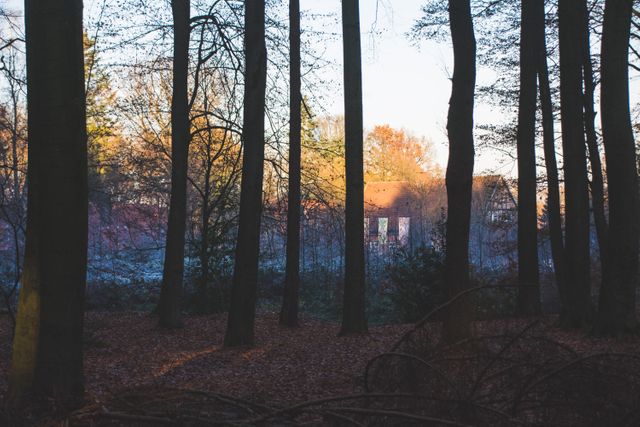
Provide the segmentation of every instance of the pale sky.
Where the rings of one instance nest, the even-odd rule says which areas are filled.
[[[447,156],[446,118],[451,87],[449,77],[453,70],[453,57],[451,44],[424,40],[416,47],[406,36],[414,23],[422,14],[420,9],[426,0],[360,0],[360,11],[363,57],[363,96],[365,129],[380,124],[389,124],[394,127],[404,128],[419,136],[425,136],[433,141],[438,151],[437,159],[441,166],[446,166]],[[499,153],[476,150],[476,161],[475,174],[490,169],[506,175],[516,176],[517,169],[514,161],[498,162]],[[341,0],[301,0],[301,9],[306,10],[332,12],[339,18],[341,10]],[[496,123],[503,119],[503,113],[476,101],[475,110],[475,123]],[[630,93],[633,106],[640,101],[640,78],[637,74],[630,79]],[[342,64],[342,48],[339,39],[328,47],[326,55],[333,57],[338,64]],[[333,101],[326,106],[332,113],[343,114],[343,98],[336,92]],[[478,67],[478,83],[486,83],[492,79],[492,71]],[[339,20],[332,29],[326,27],[325,31],[341,32]],[[332,77],[339,82],[342,78],[341,71],[338,67]],[[374,36],[371,32],[374,24],[382,32]],[[593,46],[594,53],[600,46]]]
[[[453,70],[452,48],[450,44],[424,40],[417,46],[411,42],[407,36],[416,19],[420,17],[424,0],[360,0],[360,7],[363,59],[363,100],[365,129],[380,124],[387,124],[399,128],[404,128],[418,136],[425,136],[433,142],[437,152],[438,163],[444,168],[447,160],[446,118],[451,87],[450,76]],[[339,18],[342,4],[339,0],[301,0],[301,9],[316,12],[332,12]],[[495,153],[479,153],[476,162],[476,173],[488,168],[499,168],[500,172],[508,175],[516,171],[512,162],[499,167],[494,158]],[[342,48],[340,38],[328,45],[325,55],[332,58],[340,66],[342,62]],[[475,104],[476,122],[489,121],[497,115],[487,106]],[[326,107],[330,113],[343,114],[343,97],[336,91]],[[341,68],[337,67],[332,72],[331,78],[338,82],[342,80]],[[340,23],[336,22],[332,28],[324,28],[328,32],[341,33]],[[479,72],[479,79],[487,78],[487,72]],[[302,25],[313,25],[313,22],[303,21]],[[379,31],[375,34],[371,34],[374,27]]]
[[[420,8],[425,0],[360,0],[360,10],[363,58],[364,127],[370,129],[377,124],[388,124],[397,128],[403,128],[416,135],[430,138],[437,151],[437,160],[444,168],[447,158],[446,117],[451,87],[450,77],[453,66],[451,44],[424,40],[416,46],[408,39],[407,34],[416,19],[421,16]],[[301,0],[302,12],[333,14],[333,19],[303,19],[302,27],[333,34],[333,38],[323,41],[319,48],[324,58],[334,63],[335,67],[328,68],[320,75],[327,85],[323,106],[329,114],[343,114],[342,79],[342,55],[340,15],[341,0]],[[517,172],[512,161],[498,167],[495,153],[477,152],[476,172],[497,168],[500,173],[511,175]],[[476,102],[475,121],[486,123],[500,121],[502,114]],[[640,80],[637,76],[631,79],[631,94],[633,104],[638,103],[640,96]],[[21,11],[24,3],[20,0],[1,1],[12,9]],[[97,1],[87,0],[85,4],[85,15],[95,12]],[[491,77],[488,71],[480,69],[478,79],[482,81]],[[302,37],[312,37],[308,34]]]
[[[438,159],[441,164],[446,164],[446,147],[437,144],[447,139],[444,131],[451,84],[447,77],[451,69],[452,54],[449,46],[424,41],[419,47],[412,46],[406,35],[420,13],[421,0],[380,0],[376,22],[376,0],[361,0],[360,5],[363,58],[363,102],[365,127],[370,128],[379,124],[388,124],[394,127],[404,128],[419,136],[428,137],[437,145],[439,154]],[[301,0],[302,10],[333,12],[340,17],[341,5],[340,0]],[[342,64],[342,41],[338,39],[329,45],[325,55]],[[343,114],[343,97],[336,93],[326,107],[332,114]],[[330,76],[339,83],[342,79],[341,70],[337,67]],[[339,21],[331,31],[341,32]],[[371,34],[375,24],[380,33]]]

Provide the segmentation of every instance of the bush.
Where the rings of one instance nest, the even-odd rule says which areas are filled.
[[[207,284],[206,295],[203,302],[202,292],[199,288],[198,280],[202,280],[198,277],[190,277],[185,282],[185,288],[183,300],[184,308],[187,313],[199,315],[205,315],[221,313],[228,311],[230,303],[231,285],[231,277],[221,277]]]
[[[86,310],[99,310],[122,311],[126,310],[145,311],[149,311],[155,307],[160,289],[160,282],[149,282],[142,280],[132,280],[126,284],[110,282],[93,282],[87,285],[86,304]]]
[[[446,300],[446,294],[444,286],[444,254],[432,247],[421,246],[413,252],[405,251],[400,251],[395,262],[387,266],[386,271],[391,283],[388,294],[396,313],[402,322],[415,322]]]
[[[323,320],[336,321],[340,319],[342,311],[342,294],[343,278],[341,272],[335,272],[330,269],[321,267],[318,270],[302,272],[301,276],[300,293],[300,311]]]
[[[510,317],[514,316],[516,312],[517,296],[517,289],[513,287],[509,287],[505,286],[504,288],[491,288],[479,290],[474,295],[475,318],[479,320],[489,320]]]
[[[510,317],[516,315],[518,289],[517,288],[517,269],[509,269],[502,270],[485,270],[471,273],[471,287],[488,286],[499,286],[479,290],[472,295],[474,308],[475,308],[474,318],[480,320],[487,320]]]

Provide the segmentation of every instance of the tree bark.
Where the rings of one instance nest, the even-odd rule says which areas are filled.
[[[591,52],[589,22],[589,13],[585,2],[583,34],[584,44],[584,62],[583,66],[584,74],[584,122],[589,161],[591,168],[591,180],[590,184],[591,196],[591,202],[600,256],[601,272],[605,272],[606,258],[606,244],[608,229],[605,210],[604,195],[604,184],[600,152],[598,145],[598,139],[595,127],[595,119],[596,115],[594,107],[594,102],[595,84]]]
[[[560,315],[560,323],[562,327],[573,328],[586,326],[591,320],[589,228],[589,200],[583,119],[582,67],[584,56],[583,51],[582,28],[584,21],[584,0],[560,0],[558,5],[561,85],[561,118],[564,161],[566,219],[566,270],[565,283],[566,297]]]
[[[359,0],[342,0],[343,46],[344,69],[345,113],[345,147],[346,181],[345,232],[345,272],[342,322],[340,335],[366,332],[368,328],[365,311],[365,263],[364,240],[364,182],[363,159],[363,117],[362,94],[361,45],[360,37]]]
[[[517,137],[518,171],[518,275],[519,279],[518,308],[519,314],[527,316],[540,314],[540,299],[537,234],[537,216],[535,138],[535,126],[537,102],[536,96],[537,86],[536,82],[537,42],[534,32],[535,26],[540,24],[535,21],[536,8],[544,10],[544,0],[522,0],[521,5],[520,82],[520,90]]]
[[[9,395],[15,399],[21,399],[31,393],[53,399],[58,407],[80,402],[84,392],[82,340],[87,253],[87,220],[88,216],[86,108],[85,101],[82,14],[82,2],[78,0],[26,0],[25,11],[28,105],[28,212],[25,257],[9,383]]]
[[[607,244],[607,263],[600,295],[597,328],[600,333],[615,334],[637,330],[638,325],[635,313],[635,307],[640,233],[638,220],[639,208],[635,145],[630,117],[629,96],[628,51],[633,0],[607,0],[605,6],[602,45],[602,61],[601,102],[603,140],[607,168],[610,228]]]
[[[446,233],[445,285],[451,298],[470,286],[469,275],[469,247],[470,215],[474,159],[473,116],[476,70],[476,46],[469,0],[449,0],[449,14],[454,53],[454,69],[447,125],[449,144],[449,157],[446,174],[446,181],[448,204],[448,213]],[[472,306],[469,298],[464,297],[452,304],[447,311],[444,321],[444,339],[451,342],[470,337],[470,324],[472,317]]]
[[[186,219],[188,153],[190,139],[189,124],[188,87],[188,56],[190,29],[190,0],[172,0],[171,4],[174,23],[173,95],[171,108],[172,142],[172,169],[170,203],[161,293],[158,305],[159,326],[167,328],[177,328],[182,326],[181,311],[184,263]]]
[[[565,260],[559,185],[559,176],[556,155],[553,107],[548,72],[544,9],[536,11],[536,32],[539,43],[538,58],[537,62],[540,100],[542,116],[543,138],[543,146],[547,179],[547,211],[551,249],[556,283],[562,305],[566,304],[564,279],[566,267]]]
[[[289,5],[290,35],[290,129],[289,142],[289,167],[286,256],[285,280],[283,304],[280,315],[280,324],[291,327],[298,326],[298,315],[300,276],[300,242],[301,186],[301,104],[302,100],[301,91],[300,24],[300,7],[299,0],[290,0]]]
[[[209,294],[208,290],[209,282],[209,255],[208,251],[209,245],[209,233],[210,209],[209,205],[210,189],[210,167],[211,163],[209,160],[206,168],[205,181],[202,200],[201,225],[201,239],[199,251],[200,263],[200,282],[198,285],[198,294],[197,309],[199,313],[206,314],[209,310]]]
[[[260,229],[262,206],[262,191],[264,164],[264,121],[267,66],[267,54],[265,42],[265,0],[260,0],[245,1],[245,56],[246,60],[243,120],[243,139],[244,147],[238,232],[228,322],[224,342],[225,346],[252,345],[254,340],[254,330],[260,239]]]

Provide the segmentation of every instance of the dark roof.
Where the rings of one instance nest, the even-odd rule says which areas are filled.
[[[404,205],[409,205],[416,195],[409,182],[405,181],[393,181],[391,182],[373,182],[366,185],[364,191],[365,209],[386,209],[397,208]]]
[[[406,181],[372,182],[367,184],[364,189],[365,211],[374,216],[410,216],[426,202],[429,211],[446,207],[446,192],[445,181],[441,178],[425,177],[424,182],[414,184]],[[473,192],[472,197],[473,209],[485,210],[489,201],[493,198],[497,191],[506,191],[515,206],[515,200],[508,184],[501,175],[480,175],[473,178]]]

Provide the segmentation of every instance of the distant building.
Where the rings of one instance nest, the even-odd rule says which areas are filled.
[[[394,181],[390,182],[374,182],[366,185],[364,194],[365,204],[365,237],[368,242],[382,245],[391,244],[408,245],[411,239],[410,235],[412,223],[421,219],[423,202],[420,198],[418,188],[405,181]]]
[[[415,247],[421,244],[431,245],[438,234],[443,231],[438,228],[444,219],[442,215],[446,212],[447,202],[445,182],[440,178],[425,177],[415,184],[406,181],[372,182],[367,184],[364,191],[365,207],[365,232],[368,245],[383,251],[397,247]],[[502,176],[496,175],[475,176],[473,182],[471,221],[470,252],[473,263],[483,265],[497,263],[502,266],[511,261],[514,249],[515,229],[517,218],[517,203],[510,185]]]

